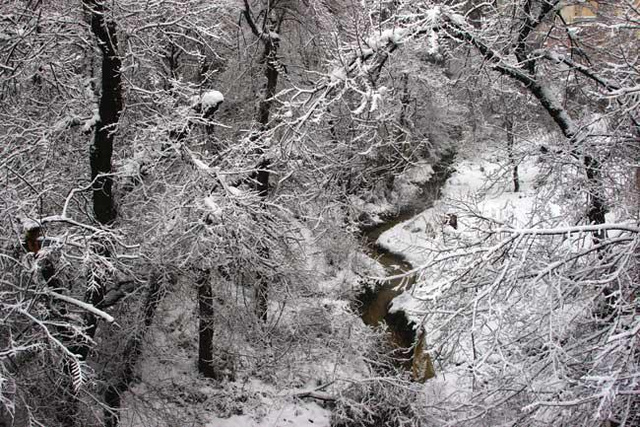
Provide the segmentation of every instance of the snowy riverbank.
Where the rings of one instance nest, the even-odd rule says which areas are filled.
[[[499,152],[478,156],[476,152],[487,152],[487,147],[460,155],[452,167],[455,171],[443,186],[440,198],[429,208],[381,234],[377,241],[381,247],[406,259],[419,272],[432,261],[434,253],[462,246],[479,237],[479,222],[490,223],[497,228],[506,225],[513,227],[523,227],[546,223],[558,224],[566,214],[560,206],[547,197],[549,183],[544,174],[546,158],[538,153],[520,158],[518,165],[519,191],[513,192],[512,164],[501,160]],[[410,320],[419,325],[422,315],[422,300],[429,297],[430,286],[423,285],[430,280],[418,272],[418,281],[424,283],[408,289],[393,300],[390,311],[404,311]],[[445,276],[437,280],[446,280]]]
[[[531,222],[533,217],[542,215],[535,210],[539,200],[539,190],[536,186],[536,179],[539,169],[537,158],[527,159],[520,164],[520,192],[515,192],[506,187],[509,183],[508,172],[498,163],[494,163],[489,160],[462,158],[454,164],[455,171],[443,186],[441,197],[429,208],[388,230],[379,237],[377,244],[394,253],[402,255],[416,268],[422,266],[428,259],[427,254],[429,250],[439,248],[446,244],[448,236],[461,236],[474,232],[475,220],[479,217],[490,218],[498,224],[507,222],[514,226],[523,226]],[[560,215],[559,207],[552,204],[546,204],[545,215]],[[457,229],[452,228],[449,217],[455,214]]]

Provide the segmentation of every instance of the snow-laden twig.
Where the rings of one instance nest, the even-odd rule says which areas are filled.
[[[65,201],[61,215],[61,217],[65,218],[67,217],[68,207],[71,200],[75,193],[80,192],[91,190],[91,184],[89,184],[89,185],[83,188],[75,188],[70,191]]]
[[[189,157],[194,166],[205,173],[213,175],[216,179],[222,186],[228,195],[234,196],[238,194],[238,190],[229,186],[223,176],[222,177],[218,167],[212,167],[208,165],[197,157],[189,148],[183,145],[181,148]]]
[[[64,295],[51,291],[47,291],[46,294],[60,300],[74,305],[97,316],[102,318],[109,323],[114,323],[115,319],[107,313],[97,308],[92,305],[71,297]]]
[[[609,239],[604,241],[587,249],[552,263],[537,274],[537,276],[533,279],[533,283],[537,282],[545,276],[558,268],[575,260],[585,256],[590,253],[597,252],[610,245],[632,241],[633,239],[629,237],[619,237],[621,238]]]
[[[549,228],[524,228],[520,229],[512,228],[500,228],[493,231],[496,233],[503,233],[529,235],[558,235],[578,233],[616,230],[621,231],[625,231],[637,234],[640,234],[640,228],[626,224],[614,223],[609,223],[607,224],[576,226]]]
[[[522,409],[523,412],[530,412],[536,409],[541,406],[569,407],[583,405],[592,401],[597,400],[603,397],[603,394],[600,393],[595,395],[589,396],[581,399],[577,399],[565,401],[538,401],[524,407]]]

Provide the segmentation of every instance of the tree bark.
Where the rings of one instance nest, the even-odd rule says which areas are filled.
[[[514,148],[515,142],[515,138],[513,130],[514,125],[512,117],[507,117],[505,121],[507,137],[507,149],[509,161],[511,165],[512,169],[512,180],[513,184],[514,192],[519,192],[520,188],[519,178],[518,171],[518,164],[515,158]]]
[[[99,48],[102,52],[101,81],[101,92],[99,102],[99,118],[95,126],[94,140],[90,150],[90,161],[93,197],[93,207],[95,218],[102,224],[111,224],[116,217],[116,211],[114,203],[112,190],[113,184],[111,161],[113,149],[114,134],[123,108],[121,73],[121,60],[118,55],[117,34],[116,24],[107,18],[104,4],[96,0],[83,0],[83,5],[90,15],[91,29],[97,40]]]
[[[213,362],[213,319],[214,313],[213,298],[211,286],[209,279],[209,270],[203,270],[197,279],[198,311],[198,319],[199,323],[198,334],[198,346],[198,371],[205,377],[214,379],[218,377]]]
[[[252,141],[256,141],[268,127],[273,99],[276,93],[280,68],[277,57],[279,45],[279,36],[274,37],[270,31],[266,33],[259,30],[253,18],[248,0],[245,0],[244,16],[253,34],[263,42],[264,46],[262,61],[265,65],[265,75],[266,79],[264,95],[259,104],[258,113],[256,118],[259,125],[257,134],[252,137]],[[255,306],[255,314],[262,322],[266,323],[267,319],[269,282],[259,274],[254,294],[256,299]],[[261,199],[267,199],[269,192],[270,160],[262,159],[258,165],[256,172],[251,178],[254,183],[254,187]],[[263,246],[258,249],[260,257],[269,258],[269,247]],[[284,18],[284,12],[281,12],[277,19],[275,29],[279,31]],[[258,154],[263,155],[264,147],[258,147]],[[268,10],[264,19],[268,19]]]
[[[600,165],[597,159],[585,154],[584,159],[584,163],[588,182],[592,184],[588,195],[590,200],[589,207],[587,214],[588,219],[591,224],[604,224],[606,220],[605,217],[607,210],[605,202],[600,191],[602,179],[600,172]],[[598,239],[602,239],[606,237],[606,230],[602,230],[593,234]]]

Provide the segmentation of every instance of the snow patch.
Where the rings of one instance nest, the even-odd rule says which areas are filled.
[[[367,39],[366,43],[372,50],[377,50],[386,46],[390,44],[395,45],[400,44],[407,33],[405,29],[394,28],[392,29],[387,29],[383,31],[378,35]]]
[[[96,108],[97,109],[93,109],[93,114],[91,118],[85,122],[81,130],[85,133],[90,132],[100,120],[99,110]]]
[[[258,418],[246,415],[233,416],[229,418],[212,418],[206,425],[206,427],[271,427],[275,426],[310,427],[330,427],[330,422],[331,412],[327,409],[321,407],[314,402],[301,402],[297,403],[287,403],[281,406],[277,405],[271,407],[264,417]]]
[[[330,74],[330,77],[331,83],[336,83],[340,81],[345,81],[347,78],[347,72],[345,68],[343,67],[340,67],[333,69]]]
[[[22,227],[25,232],[37,229],[41,227],[40,223],[38,221],[28,218],[24,217],[26,218],[22,218],[21,223]]]
[[[271,31],[268,33],[268,37],[273,41],[279,41],[281,37],[280,36],[277,32]]]
[[[204,201],[205,205],[211,210],[210,214],[218,216],[222,214],[222,209],[215,200],[213,196],[209,196],[204,199]]]
[[[202,105],[205,109],[216,106],[224,101],[224,97],[222,93],[216,90],[212,90],[204,93],[201,97],[200,101]]]
[[[406,171],[405,175],[410,182],[416,184],[424,184],[430,180],[434,173],[433,167],[425,161],[420,161]]]

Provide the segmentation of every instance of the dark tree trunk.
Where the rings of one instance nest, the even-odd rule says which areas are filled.
[[[277,64],[278,43],[270,40],[265,43],[265,48],[262,60],[265,64],[265,73],[266,81],[264,94],[264,98],[260,101],[258,110],[257,121],[259,125],[259,132],[265,131],[268,126],[273,99],[276,93],[279,74]],[[261,198],[267,198],[269,190],[269,172],[270,162],[266,159],[261,161],[254,176],[255,184],[255,188]],[[264,149],[260,148],[261,155]]]
[[[213,362],[213,319],[214,313],[213,298],[211,286],[209,279],[209,271],[205,270],[200,273],[196,283],[197,285],[199,321],[198,336],[199,345],[198,360],[198,371],[207,378],[217,378],[217,374]]]
[[[149,287],[143,310],[144,315],[143,320],[143,324],[130,339],[125,346],[125,350],[123,355],[124,367],[113,383],[108,386],[105,395],[105,402],[110,409],[105,409],[104,415],[106,427],[117,427],[119,422],[119,410],[121,406],[122,393],[128,390],[129,386],[135,379],[135,370],[136,364],[142,351],[143,338],[152,323],[158,306],[162,298],[163,292],[161,284],[161,278],[153,274],[149,279]]]
[[[94,141],[90,148],[90,162],[94,216],[99,223],[106,225],[111,223],[117,218],[112,191],[113,183],[111,161],[112,157],[114,136],[123,106],[121,74],[121,61],[118,55],[117,32],[116,24],[107,18],[107,12],[103,3],[96,0],[83,0],[83,5],[90,17],[90,26],[102,54],[101,75],[101,90],[98,108],[99,119],[95,125]],[[127,388],[133,373],[130,364],[134,364],[138,354],[133,357],[129,354],[125,354],[126,366],[122,379],[114,386],[109,386],[105,394],[105,400],[108,405],[117,409],[120,405],[119,391]],[[99,282],[97,286],[88,287],[84,300],[95,306],[99,304],[104,297],[104,286]],[[89,313],[84,316],[87,327],[86,332],[90,337],[94,337],[97,327],[97,317]],[[105,424],[110,427],[117,426],[118,414],[109,412],[105,414]],[[82,360],[86,360],[90,348],[88,344],[81,344],[75,350]],[[139,344],[132,346],[139,354]],[[133,351],[128,347],[126,352]]]
[[[591,224],[605,224],[605,215],[607,211],[606,205],[600,192],[601,186],[600,164],[597,160],[588,155],[584,157],[584,166],[585,164],[587,178],[589,183],[592,184],[588,195],[590,200],[589,207],[587,214],[588,219]],[[601,239],[606,237],[606,232],[603,230],[595,233],[595,237]]]
[[[252,137],[252,141],[256,141],[267,128],[270,118],[270,114],[274,96],[275,96],[278,82],[280,65],[279,66],[277,57],[279,45],[279,41],[277,37],[272,37],[270,33],[265,33],[259,30],[253,18],[248,2],[245,0],[245,8],[243,12],[244,16],[252,31],[252,33],[262,41],[264,45],[264,49],[261,61],[265,67],[264,74],[266,78],[263,98],[260,100],[256,119],[258,124],[258,132]],[[266,198],[268,195],[269,167],[271,163],[267,160],[262,160],[258,166],[257,171],[252,178],[255,182],[254,186],[262,198]],[[278,18],[276,29],[279,30],[284,18],[284,12]],[[263,154],[265,148],[261,147],[258,150],[258,154]]]
[[[211,107],[207,109],[207,110],[203,112],[203,118],[206,122],[205,129],[207,136],[212,136],[214,135],[215,127],[213,120],[215,114],[218,109],[220,104],[218,104],[214,107]]]
[[[114,204],[112,191],[113,183],[111,163],[114,135],[123,106],[121,74],[121,60],[118,55],[116,24],[108,19],[103,3],[96,0],[83,0],[83,5],[90,15],[92,32],[96,38],[102,54],[102,63],[101,92],[99,102],[99,118],[95,128],[94,141],[90,149],[90,161],[93,196],[93,207],[95,218],[102,224],[110,224],[116,217],[116,212]]]
[[[514,123],[512,117],[507,117],[505,123],[506,127],[507,139],[507,148],[509,160],[512,168],[512,180],[513,184],[514,192],[519,192],[520,188],[517,158],[516,160],[514,150],[515,140],[515,136],[513,131]]]
[[[266,63],[265,75],[267,79],[265,97],[260,103],[258,115],[258,122],[260,125],[260,131],[265,131],[269,122],[272,99],[276,92],[278,77],[278,72],[276,65],[277,44],[270,42],[265,43],[264,59]],[[265,324],[267,320],[269,283],[260,275],[255,291],[256,303],[256,316]],[[269,178],[270,174],[269,170],[270,164],[269,160],[263,159],[259,165],[254,178],[255,182],[255,188],[261,198],[266,199],[269,194]],[[258,250],[262,256],[268,258],[269,252],[268,247],[263,247]]]
[[[280,67],[277,56],[279,45],[279,39],[272,36],[270,32],[266,33],[258,29],[252,15],[248,1],[245,0],[244,16],[253,34],[263,42],[264,46],[262,61],[265,65],[265,75],[266,79],[264,95],[259,104],[258,113],[256,118],[259,125],[258,131],[251,140],[255,142],[268,127],[273,99],[276,93]],[[267,199],[269,192],[270,160],[262,159],[259,164],[256,171],[251,178],[254,183],[254,187],[261,199]],[[269,282],[263,277],[259,275],[255,290],[256,303],[255,308],[256,316],[266,323],[267,317]],[[262,258],[269,258],[269,247],[263,246],[257,250]],[[280,30],[284,17],[284,10],[278,17],[275,27],[276,31]],[[264,154],[264,147],[258,147],[258,154]],[[268,19],[269,12],[267,10],[264,20]]]

